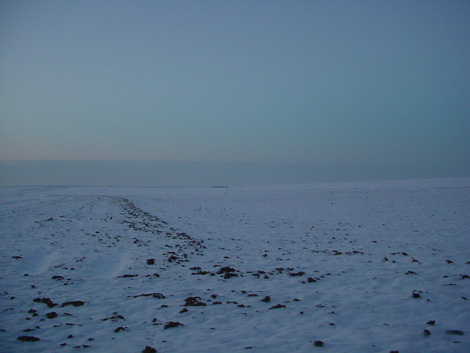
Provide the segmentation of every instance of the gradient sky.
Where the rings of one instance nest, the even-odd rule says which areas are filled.
[[[418,164],[438,170],[447,166],[469,170],[470,156],[470,1],[60,1],[5,1],[0,2],[0,160],[124,160],[328,163],[338,165],[376,165],[405,168]]]

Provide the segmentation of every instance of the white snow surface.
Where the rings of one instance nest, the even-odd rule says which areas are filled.
[[[470,178],[436,180],[223,188],[85,187],[16,187],[0,188],[0,352],[142,352],[147,346],[162,352],[470,352]],[[20,341],[20,336],[37,337],[36,342]],[[171,322],[183,324],[176,327],[164,327]]]

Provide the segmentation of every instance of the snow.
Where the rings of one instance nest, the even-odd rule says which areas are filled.
[[[0,352],[141,352],[148,346],[162,352],[470,352],[470,196],[470,178],[436,180],[216,188],[90,187],[0,187]],[[37,337],[39,341],[27,342],[17,339],[22,336]],[[183,324],[176,327],[164,327],[171,322]],[[261,301],[269,295],[270,302]],[[204,303],[196,306],[184,303]],[[76,305],[62,305],[74,301]]]

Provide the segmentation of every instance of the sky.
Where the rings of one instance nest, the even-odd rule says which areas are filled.
[[[5,0],[0,3],[0,148],[1,172],[26,162],[53,161],[72,163],[100,161],[119,162],[217,163],[239,165],[290,165],[344,167],[343,172],[373,179],[375,170],[390,170],[405,177],[470,176],[470,1],[97,1],[27,1]]]

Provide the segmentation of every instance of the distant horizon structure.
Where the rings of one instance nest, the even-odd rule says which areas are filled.
[[[367,181],[405,179],[419,179],[469,177],[470,173],[451,168],[437,172],[424,167],[406,168],[395,168],[384,166],[365,166],[294,163],[214,162],[178,162],[156,161],[0,161],[0,186],[52,185],[57,186],[207,186],[215,188],[223,188],[229,186],[242,185],[300,184],[305,183],[328,182]]]

